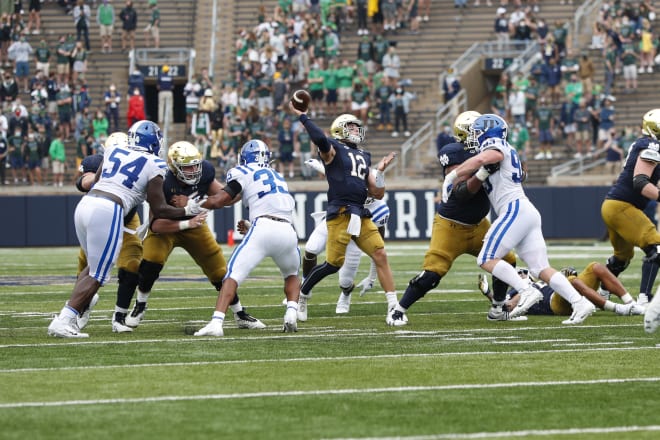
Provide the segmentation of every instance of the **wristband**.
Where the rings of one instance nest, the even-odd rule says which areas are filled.
[[[179,230],[183,231],[191,228],[189,220],[179,221]]]
[[[373,169],[375,170],[371,173],[374,175],[375,179],[375,186],[378,188],[384,188],[385,186],[384,173],[377,169]]]
[[[444,180],[450,183],[451,183],[457,178],[457,174],[456,170],[452,170],[449,174],[446,175]]]
[[[482,182],[486,180],[490,175],[490,174],[484,167],[480,167],[476,173],[475,172],[475,177]]]

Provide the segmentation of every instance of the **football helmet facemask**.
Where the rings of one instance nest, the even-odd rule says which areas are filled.
[[[330,133],[333,138],[338,140],[356,145],[360,145],[365,139],[365,130],[362,121],[353,115],[349,114],[342,114],[335,119],[332,124],[330,129]],[[354,133],[349,125],[354,125],[357,129],[357,133]]]
[[[500,116],[493,114],[484,114],[476,119],[470,127],[468,138],[468,145],[478,149],[486,139],[501,139],[506,140],[508,133],[508,124]]]
[[[111,150],[117,147],[128,147],[128,136],[123,132],[114,132],[109,135],[104,144],[104,150]]]
[[[453,125],[453,129],[454,137],[457,141],[466,144],[468,137],[470,128],[472,124],[477,118],[481,116],[481,113],[474,111],[465,111],[458,115],[455,120]]]
[[[647,135],[655,140],[660,140],[660,109],[654,109],[649,111],[643,116],[642,125],[642,130],[643,134]]]
[[[202,164],[203,160],[202,155],[194,145],[186,141],[179,141],[170,146],[168,150],[167,159],[168,166],[172,173],[176,176],[178,180],[188,185],[195,185],[199,183],[202,175]]]
[[[128,146],[135,150],[150,153],[158,156],[162,147],[162,133],[158,125],[149,120],[142,120],[133,124],[128,131]]]
[[[239,161],[240,165],[254,164],[260,167],[269,167],[270,164],[271,154],[267,145],[262,140],[251,140],[244,144],[241,149],[239,157]]]

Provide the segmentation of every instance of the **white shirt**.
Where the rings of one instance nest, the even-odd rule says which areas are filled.
[[[94,184],[93,188],[116,195],[122,200],[124,212],[128,212],[135,206],[145,201],[148,182],[155,177],[160,176],[164,177],[168,169],[166,162],[157,156],[123,147],[117,147],[105,151],[100,180]]]
[[[506,210],[507,205],[514,200],[523,199],[527,199],[522,186],[522,171],[521,162],[516,152],[515,148],[502,139],[489,138],[479,147],[482,152],[489,149],[495,149],[503,153],[504,159],[500,162],[500,166],[499,170],[489,176],[487,180],[483,183],[491,204],[494,210],[498,215]]]
[[[288,186],[281,174],[269,167],[260,167],[254,164],[249,164],[232,168],[227,174],[226,183],[236,180],[241,186],[243,203],[248,207],[250,223],[262,215],[268,215],[284,219],[292,223],[293,213],[295,202],[288,190]]]

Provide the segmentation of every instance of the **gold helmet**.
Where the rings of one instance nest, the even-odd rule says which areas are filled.
[[[649,111],[643,116],[642,125],[642,132],[647,135],[656,140],[660,140],[660,109],[654,109]]]
[[[169,147],[167,155],[167,160],[168,166],[172,173],[182,182],[188,185],[196,185],[200,181],[202,174],[202,155],[194,145],[186,141],[179,141]]]
[[[104,150],[110,150],[116,147],[124,147],[128,146],[128,136],[123,132],[114,132],[109,135],[104,144]]]
[[[359,145],[364,141],[365,135],[365,130],[362,121],[353,115],[349,114],[342,114],[335,119],[332,124],[330,129],[330,133],[332,137],[338,140],[351,143],[355,145]],[[352,124],[357,127],[357,133],[351,133],[351,129],[347,125]]]
[[[462,143],[466,143],[469,131],[472,124],[477,118],[481,116],[480,112],[472,111],[465,111],[457,116],[454,122],[453,128],[454,136],[457,141]]]

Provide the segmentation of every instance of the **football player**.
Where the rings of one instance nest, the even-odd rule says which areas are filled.
[[[369,275],[356,286],[354,280],[358,270],[362,252],[352,240],[347,247],[345,261],[339,271],[339,286],[341,290],[336,307],[336,314],[344,314],[350,311],[352,292],[356,287],[360,288],[360,297],[372,289],[377,277],[376,264],[371,260]],[[315,221],[315,228],[306,242],[302,266],[304,280],[317,263],[317,256],[325,250],[328,234],[328,230],[325,222],[326,212],[316,212],[311,214]],[[376,225],[380,234],[384,239],[386,226],[390,215],[389,207],[385,201],[369,197],[364,206],[371,214],[371,219]],[[321,174],[325,174],[325,170],[322,164],[317,159],[310,159],[305,162],[306,166],[315,170]],[[298,320],[305,321],[308,317],[299,313]]]
[[[613,312],[620,316],[639,315],[644,314],[644,308],[637,304],[618,279],[602,263],[590,262],[582,272],[578,273],[574,267],[566,267],[561,270],[578,292],[600,309]],[[532,282],[533,287],[540,291],[543,296],[542,300],[534,305],[527,311],[527,315],[570,315],[572,310],[570,304],[543,281]],[[599,285],[606,286],[607,290],[620,298],[623,304],[614,303],[597,292]],[[492,294],[489,288],[486,276],[482,274],[479,278],[479,290],[492,301]],[[506,303],[510,309],[515,308],[521,296],[512,288],[507,294],[509,298]],[[528,279],[528,269],[521,268],[517,271],[521,278]],[[514,319],[526,318],[524,315]]]
[[[507,141],[508,125],[501,117],[493,114],[485,114],[475,120],[469,128],[468,143],[479,150],[478,154],[470,158],[446,175],[442,188],[442,201],[447,202],[455,184],[469,178],[481,180],[497,218],[492,224],[485,235],[482,248],[477,258],[480,267],[514,288],[521,295],[518,304],[510,313],[510,317],[522,316],[534,304],[542,299],[540,292],[532,287],[528,280],[521,279],[512,265],[502,258],[510,251],[515,248],[519,257],[529,265],[531,275],[544,281],[572,305],[573,312],[566,324],[579,324],[595,311],[595,306],[579,294],[563,274],[550,266],[541,226],[541,216],[536,208],[525,195],[522,185],[523,171],[517,152]]]
[[[203,212],[195,200],[183,208],[175,208],[166,203],[163,193],[162,185],[167,166],[165,162],[158,157],[162,141],[162,135],[159,127],[151,121],[143,120],[130,127],[128,134],[128,147],[118,146],[104,152],[103,164],[99,167],[93,188],[81,199],[76,208],[74,218],[77,237],[87,257],[88,265],[79,275],[69,299],[58,315],[51,322],[48,328],[48,335],[67,338],[87,338],[88,334],[80,332],[76,319],[88,305],[101,286],[105,284],[116,261],[123,242],[123,215],[147,199],[151,210],[157,217],[168,218],[177,218],[187,215],[195,215]]]
[[[621,173],[607,195],[601,207],[602,217],[606,225],[614,253],[607,261],[607,266],[616,277],[626,269],[634,255],[634,246],[639,247],[646,254],[642,264],[642,273],[638,301],[639,305],[645,305],[653,298],[651,293],[660,263],[660,234],[650,219],[645,215],[644,210],[650,200],[660,200],[660,190],[657,185],[660,178],[660,151],[660,109],[654,109],[647,112],[642,119],[642,136],[631,145]],[[650,311],[645,318],[645,330],[654,331],[660,321],[656,312]],[[660,304],[656,305],[660,312]]]
[[[485,235],[491,224],[486,217],[491,207],[485,191],[480,185],[472,184],[472,188],[468,190],[466,182],[461,189],[456,191],[447,202],[437,204],[429,248],[425,255],[422,272],[411,280],[402,298],[387,318],[387,324],[395,326],[402,326],[406,324],[405,313],[411,306],[439,284],[440,280],[447,274],[456,258],[463,254],[478,255]],[[466,111],[457,116],[453,125],[455,142],[446,145],[441,148],[438,155],[445,176],[459,165],[477,154],[476,150],[468,145],[467,141],[469,126],[481,115],[474,111]],[[488,313],[488,320],[509,320],[509,314],[504,302],[508,285],[494,277],[493,284],[495,293],[493,304]],[[513,252],[509,252],[502,258],[513,266],[517,263]]]
[[[144,317],[148,299],[153,287],[173,249],[178,246],[186,250],[202,270],[216,290],[220,292],[223,282],[223,278],[227,272],[227,264],[221,248],[205,221],[207,212],[194,216],[185,216],[175,219],[155,218],[150,225],[150,230],[143,243],[143,256],[138,270],[137,297],[132,313],[126,317],[124,331],[132,331]],[[224,188],[215,178],[215,168],[209,161],[203,160],[202,155],[194,145],[185,141],[179,141],[170,146],[167,155],[168,170],[164,178],[163,191],[168,203],[173,206],[185,206],[188,200],[213,196],[221,192]],[[266,327],[261,321],[248,314],[242,306],[236,294],[232,301],[231,306],[238,328],[261,329]],[[133,290],[118,299],[125,315],[130,304],[133,294]]]
[[[127,293],[132,294],[138,283],[138,269],[142,256],[142,242],[136,231],[140,228],[140,219],[137,215],[137,205],[124,216],[123,242],[117,259],[118,279],[117,304],[113,315],[112,324],[113,332],[125,326],[124,319],[126,311],[121,316],[121,310],[116,310],[119,306],[119,298]],[[82,192],[88,192],[92,187],[96,173],[103,161],[103,155],[95,154],[84,158],[79,169],[80,175],[76,181],[76,188]],[[128,136],[121,132],[116,132],[109,135],[104,145],[104,150],[109,150],[118,146],[128,146]],[[93,297],[89,304],[77,319],[79,329],[83,329],[87,324],[92,310],[100,298],[97,292]],[[82,272],[87,265],[87,258],[81,247],[78,259],[78,275]]]
[[[278,267],[283,278],[287,304],[283,325],[283,332],[297,332],[297,314],[300,285],[298,274],[300,263],[300,253],[297,234],[293,226],[293,213],[295,206],[295,201],[288,191],[288,186],[282,175],[270,167],[271,152],[263,141],[254,139],[244,144],[240,153],[240,165],[227,172],[227,184],[222,190],[210,196],[200,205],[207,209],[216,209],[233,204],[242,198],[249,212],[251,226],[246,236],[232,254],[211,321],[193,335],[198,336],[224,336],[223,323],[228,305],[233,301],[238,287],[264,258],[271,257]]]
[[[360,148],[365,136],[363,122],[351,114],[342,114],[333,121],[330,130],[331,137],[326,137],[323,131],[303,112],[297,109],[290,103],[289,108],[296,114],[318,148],[320,157],[324,165],[328,186],[327,196],[328,200],[326,219],[328,236],[325,262],[313,268],[303,282],[299,303],[299,313],[303,318],[307,313],[307,304],[313,286],[326,277],[338,271],[344,263],[347,247],[350,241],[354,241],[361,250],[371,257],[377,267],[378,277],[387,299],[388,311],[396,305],[397,299],[395,285],[391,269],[388,262],[384,242],[364,205],[368,196],[382,200],[385,190],[384,172],[397,154],[393,152],[382,159],[375,168],[371,168],[371,156],[369,152]]]

